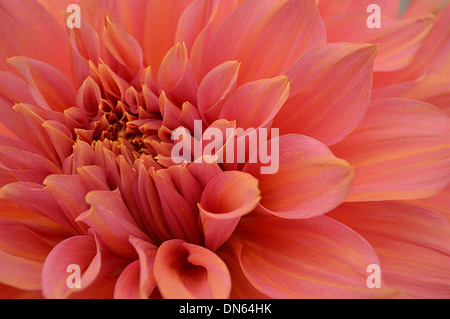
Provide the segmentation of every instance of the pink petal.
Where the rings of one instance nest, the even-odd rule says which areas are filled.
[[[190,62],[189,62],[187,49],[184,43],[182,44],[178,43],[171,49],[168,52],[161,63],[161,67],[158,74],[158,80],[161,90],[165,91],[169,96],[173,96],[177,101],[182,103],[186,101],[196,104],[197,100],[196,96],[197,92],[197,84],[191,69]]]
[[[215,162],[212,163],[208,163],[205,161],[203,159],[201,163],[193,163],[188,166],[189,171],[194,175],[201,184],[204,189],[208,183],[215,177],[221,173],[222,173],[222,170],[219,165]]]
[[[91,209],[80,215],[76,220],[78,222],[83,222],[95,231],[110,250],[120,256],[131,259],[135,257],[136,253],[128,240],[130,235],[146,240],[150,241],[146,234],[139,229],[123,201],[120,195],[119,191],[109,192],[111,191],[92,191],[86,197],[86,202],[91,205]]]
[[[123,65],[137,72],[143,68],[143,52],[138,42],[130,35],[123,30],[120,25],[116,23],[106,14],[104,30],[103,32],[105,44],[111,54]]]
[[[198,93],[198,109],[203,120],[209,124],[220,118],[220,112],[222,108],[224,99],[232,92],[236,89],[238,75],[240,64],[236,61],[226,61],[209,72],[203,79],[199,86]]]
[[[450,185],[436,195],[428,198],[408,201],[405,201],[405,203],[411,205],[424,208],[438,213],[440,214],[450,222],[450,207],[448,204],[450,201]]]
[[[32,94],[36,102],[43,108],[47,108],[61,112],[75,105],[76,101],[76,94],[72,85],[69,81],[60,71],[48,64],[26,57],[15,57],[8,59],[8,62],[16,68],[26,80],[29,85],[31,94]]]
[[[361,201],[402,200],[428,197],[434,195],[449,183],[450,169],[450,120],[435,107],[422,102],[404,99],[374,100],[366,116],[358,128],[342,141],[332,148],[333,152],[339,157],[346,159],[355,169],[355,178],[354,185],[347,201]]]
[[[374,75],[374,88],[385,87],[399,82],[415,80],[423,76],[425,72],[431,69],[435,70],[448,69],[449,65],[448,60],[448,56],[450,51],[450,47],[448,39],[450,32],[450,27],[448,23],[450,16],[450,6],[446,6],[438,15],[431,30],[424,39],[421,46],[415,55],[414,60],[416,62],[402,69],[391,72],[376,72]]]
[[[228,60],[238,60],[243,62],[241,76],[242,83],[252,80],[275,76],[281,73],[309,49],[325,42],[325,29],[323,23],[318,14],[316,0],[286,0],[282,1],[264,0],[250,0],[245,2],[233,11],[229,17],[222,23],[214,33],[208,45],[202,74],[206,74],[214,67]]]
[[[203,192],[199,206],[200,212],[200,219],[203,227],[203,231],[205,239],[205,246],[213,251],[217,249],[231,236],[241,217],[251,212],[257,205],[261,199],[260,192],[258,188],[258,180],[246,173],[235,171],[231,171],[222,173],[211,180],[206,187]]]
[[[280,127],[280,134],[295,133],[304,134],[316,138],[327,145],[331,145],[342,139],[356,127],[362,119],[366,112],[370,98],[372,83],[372,72],[374,60],[377,50],[375,45],[362,45],[343,43],[337,44],[328,44],[310,50],[290,68],[285,72],[291,83],[291,92],[288,100],[275,119],[273,127]],[[324,82],[330,84],[324,86]]]
[[[23,1],[19,2],[12,0],[6,0],[1,2],[0,7],[0,21],[2,21],[2,27],[0,31],[0,46],[3,50],[0,54],[0,69],[11,71],[14,69],[6,63],[6,59],[15,56],[27,56],[50,64],[62,72],[67,76],[71,74],[68,43],[65,31],[45,9],[35,1]]]
[[[229,272],[224,262],[215,254],[211,251],[205,248],[174,239],[174,240],[167,241],[160,246],[157,252],[154,267],[154,274],[159,290],[164,298],[171,299],[191,299],[195,298],[202,299],[218,298],[219,299],[228,298],[231,290],[231,282]]]
[[[369,14],[364,10],[350,12],[340,16],[327,22],[327,36],[328,42],[336,42],[369,43],[379,44],[380,49],[375,60],[374,71],[391,71],[401,69],[413,62],[414,56],[420,47],[424,38],[430,30],[433,24],[434,16],[428,15],[405,21],[392,19],[382,16],[381,23],[382,29],[372,29],[365,27],[355,29],[355,25],[365,26],[367,18]]]
[[[372,264],[379,264],[378,258],[370,245],[359,235],[345,226],[325,216],[321,216],[305,220],[290,220],[282,219],[272,216],[267,216],[248,220],[240,224],[232,238],[230,245],[245,275],[252,285],[262,293],[272,298],[369,298],[387,296],[390,292],[383,289],[369,289],[366,284],[367,277],[366,268]]]
[[[150,171],[153,180],[154,180],[162,207],[165,220],[174,238],[181,238],[187,241],[200,244],[202,240],[198,227],[198,209],[193,209],[189,203],[178,191],[168,170],[161,170],[157,171]]]
[[[290,85],[287,76],[279,76],[272,79],[267,79],[246,83],[240,87],[225,100],[221,110],[219,118],[231,121],[235,120],[237,126],[246,129],[251,127],[256,128],[262,127],[270,123],[279,111],[289,96]],[[245,108],[241,107],[245,104]]]
[[[112,272],[124,264],[124,261],[111,253],[101,241],[95,236],[76,236],[63,241],[54,248],[46,259],[42,272],[42,279],[43,293],[45,297],[55,299],[68,298],[71,294],[78,293],[87,288],[96,281]],[[79,266],[81,272],[80,276],[81,288],[68,288],[67,281],[69,275],[68,266],[75,265]]]
[[[0,171],[14,177],[19,181],[41,183],[48,175],[61,173],[61,170],[51,162],[45,158],[39,155],[25,151],[18,150],[14,148],[5,146],[0,146]]]
[[[20,289],[33,290],[37,290],[41,289],[41,272],[45,259],[53,247],[38,230],[22,222],[9,220],[1,218],[0,221],[0,282]]]
[[[137,251],[139,255],[139,260],[136,261],[127,266],[120,276],[116,284],[114,294],[114,298],[119,299],[147,299],[152,293],[156,286],[156,284],[153,273],[153,269],[157,248],[153,245],[149,243],[133,237],[130,237],[130,241]]]
[[[405,293],[400,297],[431,298],[450,298],[450,274],[449,270],[450,260],[450,223],[441,216],[431,211],[402,204],[385,202],[383,203],[353,203],[343,205],[329,215],[355,230],[367,239],[374,248],[380,259],[381,273],[386,285]]]
[[[312,138],[300,135],[287,135],[280,137],[279,142],[272,140],[268,142],[269,150],[279,146],[279,170],[273,174],[261,174],[261,168],[266,165],[247,163],[243,171],[250,173],[258,179],[262,197],[260,205],[263,210],[283,218],[309,218],[323,214],[334,208],[342,202],[352,187],[353,171],[346,161],[336,158],[326,146]]]

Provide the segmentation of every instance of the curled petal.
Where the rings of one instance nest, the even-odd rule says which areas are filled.
[[[258,186],[258,180],[249,174],[236,171],[225,172],[217,176],[210,181],[204,190],[202,196],[199,206],[200,212],[200,219],[202,224],[206,247],[214,251],[218,248],[230,237],[237,225],[241,217],[251,212],[257,205],[261,198]]]
[[[76,221],[85,223],[95,231],[110,250],[120,256],[130,259],[136,257],[136,253],[128,240],[130,235],[146,240],[150,241],[146,234],[137,227],[136,223],[125,205],[118,191],[113,192],[107,191],[94,191],[89,193],[86,197],[86,202],[91,205],[91,209],[78,216]]]
[[[171,299],[209,299],[213,298],[220,299],[228,298],[231,290],[231,282],[229,272],[224,262],[215,254],[211,251],[205,248],[191,244],[186,243],[181,240],[171,240],[163,243],[157,251],[154,268],[154,273],[158,288],[164,298]]]
[[[260,205],[263,210],[283,218],[309,218],[326,213],[341,203],[350,191],[353,178],[353,169],[346,161],[336,158],[326,146],[313,138],[300,135],[284,135],[279,140],[273,139],[268,142],[269,149],[279,148],[279,170],[273,174],[261,174],[261,170],[264,165],[260,163],[247,163],[243,171],[250,173],[258,179],[262,197]]]
[[[121,266],[123,266],[123,260],[112,254],[100,240],[95,236],[74,236],[58,244],[51,252],[45,261],[42,273],[42,279],[43,293],[46,298],[56,299],[67,298],[75,293],[79,293],[86,289],[98,280],[107,275]],[[68,283],[69,277],[74,268],[69,268],[69,266],[77,266],[79,271],[80,279],[80,288],[69,288]]]
[[[154,263],[157,247],[145,241],[130,236],[130,241],[136,250],[140,259],[132,263],[126,268],[119,277],[115,287],[114,296],[117,299],[147,299],[152,293],[156,286],[156,284],[153,273]]]

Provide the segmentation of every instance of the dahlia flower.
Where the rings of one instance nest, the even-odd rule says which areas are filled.
[[[444,0],[413,0],[399,16],[400,1],[384,0],[9,0],[0,0],[0,298],[450,298],[450,85],[450,8]],[[253,129],[260,139],[258,146],[279,154],[276,171],[264,175],[265,160],[253,158],[251,148],[244,145],[244,161],[218,161],[216,156],[187,154],[193,161],[176,161],[171,152],[179,144],[210,148],[206,132],[210,127],[220,131]],[[368,4],[379,4],[381,28],[368,28]],[[81,10],[79,27],[67,27],[73,12],[65,10],[75,2]],[[381,281],[375,288],[367,282],[374,265],[380,268]],[[250,136],[223,139],[224,145],[238,146]],[[69,285],[71,270],[79,268],[80,278],[75,286]],[[193,133],[174,140],[173,133],[179,128]],[[261,134],[269,129],[279,129],[279,136]]]

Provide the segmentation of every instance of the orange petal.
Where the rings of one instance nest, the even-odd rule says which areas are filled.
[[[166,222],[174,238],[181,238],[190,242],[200,244],[202,240],[198,227],[198,208],[194,209],[189,203],[178,191],[168,170],[161,170],[157,171],[150,171],[152,178],[154,181],[156,186]]]
[[[97,236],[74,236],[58,244],[51,252],[45,262],[42,272],[43,293],[45,297],[55,299],[68,298],[71,294],[78,293],[87,288],[96,281],[109,274],[124,264],[124,261],[110,252]],[[69,288],[67,284],[68,278],[71,274],[68,267],[72,265],[79,266],[80,274],[80,288]]]
[[[330,217],[334,218],[353,229],[366,238],[376,251],[380,259],[381,273],[385,284],[391,288],[400,290],[404,293],[400,297],[429,298],[450,298],[450,223],[441,216],[431,211],[407,205],[396,203],[384,202],[382,203],[354,203],[344,204],[330,214]]]
[[[22,222],[9,220],[1,218],[0,221],[0,282],[20,289],[33,290],[37,290],[41,289],[41,273],[44,262],[53,247],[38,230]]]
[[[143,54],[142,49],[137,41],[130,35],[123,30],[120,25],[112,21],[112,18],[106,15],[104,28],[103,32],[105,44],[109,51],[120,63],[136,72],[140,71],[143,67]]]
[[[152,293],[156,286],[156,284],[153,273],[154,260],[156,255],[157,247],[145,241],[132,237],[130,237],[130,241],[137,251],[140,259],[132,263],[126,268],[119,277],[115,287],[114,296],[115,299],[148,299]]]
[[[386,296],[389,292],[382,289],[369,289],[366,284],[368,275],[366,271],[368,266],[372,264],[379,264],[378,258],[371,246],[359,235],[342,224],[324,216],[303,220],[291,220],[281,219],[274,216],[267,216],[250,219],[241,222],[229,244],[247,279],[257,290],[271,298],[369,298]]]
[[[10,147],[4,146],[0,146],[0,171],[14,177],[19,181],[41,183],[48,175],[61,173],[60,169],[47,159],[39,155],[25,151],[23,151]]]
[[[250,173],[258,179],[262,197],[260,204],[263,210],[283,218],[308,218],[323,214],[334,208],[342,202],[351,188],[353,177],[353,169],[343,160],[336,158],[326,146],[312,138],[300,135],[286,135],[279,138],[279,143],[275,140],[268,141],[269,149],[279,146],[279,170],[273,174],[262,174],[260,169],[264,166],[260,163],[247,163],[243,171]]]
[[[240,81],[244,83],[248,81],[275,76],[283,72],[309,49],[315,46],[325,43],[325,28],[317,10],[317,4],[315,0],[285,0],[281,1],[265,0],[248,0],[235,9],[213,34],[206,51],[206,58],[204,62],[203,74],[207,73],[214,67],[228,60],[238,60],[243,62]]]
[[[1,2],[0,7],[0,20],[2,23],[2,27],[0,31],[0,46],[2,50],[0,54],[0,70],[14,71],[15,70],[6,63],[6,59],[15,56],[25,56],[48,63],[55,67],[68,77],[71,73],[67,35],[65,31],[47,11],[40,4],[35,1],[23,1],[19,2],[11,0],[6,0]]]
[[[262,127],[270,123],[282,107],[289,95],[290,85],[287,76],[279,76],[272,79],[267,79],[246,83],[225,99],[219,118],[231,121],[235,120],[237,126],[246,129],[251,127],[256,128]]]
[[[358,128],[341,142],[332,147],[333,152],[339,157],[347,160],[355,169],[355,178],[354,185],[347,201],[364,201],[401,200],[421,198],[432,196],[448,184],[450,173],[450,119],[433,106],[422,102],[403,99],[374,100],[366,116]]]
[[[203,231],[205,239],[205,246],[213,251],[217,249],[230,237],[237,225],[241,217],[251,212],[257,205],[261,199],[260,192],[258,188],[258,180],[246,173],[235,171],[231,171],[222,173],[211,180],[206,187],[203,192],[199,206],[200,212],[200,219],[203,227]]]
[[[159,290],[164,298],[171,299],[209,299],[213,298],[224,299],[229,297],[231,286],[231,282],[229,272],[224,262],[215,254],[206,248],[186,243],[181,240],[174,239],[163,243],[159,248],[157,252],[154,267],[154,274]]]
[[[240,64],[236,61],[226,61],[209,72],[203,79],[199,86],[198,93],[198,109],[203,120],[209,124],[220,118],[220,112],[222,108],[224,99],[232,92],[236,89],[238,75]]]
[[[368,107],[372,85],[372,72],[374,60],[377,50],[376,45],[363,45],[341,43],[337,44],[329,44],[312,49],[301,58],[285,73],[291,83],[291,95],[275,119],[273,127],[280,127],[280,134],[295,133],[304,134],[316,138],[327,145],[331,145],[342,139],[356,127],[362,119],[366,112]],[[324,82],[330,84],[324,86]]]
[[[8,59],[8,62],[16,68],[26,80],[29,85],[31,94],[32,94],[35,100],[41,107],[50,109],[61,112],[76,105],[76,94],[74,88],[67,78],[58,70],[50,65],[27,57],[16,57]]]
[[[113,192],[109,191],[92,191],[86,197],[86,202],[91,205],[91,209],[80,215],[75,221],[85,223],[95,231],[110,250],[120,256],[131,259],[135,257],[136,253],[128,240],[130,235],[149,241],[151,240],[137,227],[135,222],[123,201],[118,190]]]
[[[450,186],[448,186],[436,195],[428,198],[408,201],[405,201],[405,203],[411,205],[424,208],[438,213],[445,217],[450,223],[450,205],[447,203],[450,203]]]
[[[423,40],[431,28],[435,19],[433,15],[426,15],[410,20],[397,20],[382,16],[381,21],[382,29],[371,29],[366,26],[366,21],[369,14],[364,10],[350,12],[327,21],[327,36],[328,42],[337,42],[368,43],[379,44],[380,49],[375,60],[374,71],[391,71],[400,69],[409,65],[413,60],[414,56],[420,47]],[[365,27],[355,28],[356,25]]]
[[[198,87],[190,66],[187,49],[184,43],[183,44],[177,43],[173,48],[169,50],[161,63],[161,67],[158,74],[158,80],[161,90],[165,91],[170,96],[175,98],[178,102],[183,103],[187,101],[197,105],[197,89]]]

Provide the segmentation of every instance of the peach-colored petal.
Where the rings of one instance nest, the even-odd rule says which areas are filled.
[[[42,107],[58,111],[62,111],[75,105],[76,101],[76,94],[72,85],[69,81],[60,71],[48,64],[26,57],[16,57],[8,59],[8,62],[16,68],[26,80],[29,85],[31,93],[37,103]]]
[[[17,300],[18,299],[43,299],[42,293],[39,291],[31,291],[13,288],[13,287],[1,284],[0,285],[0,299],[4,299],[8,300],[11,299]]]
[[[153,273],[154,260],[156,255],[157,247],[149,243],[133,237],[130,237],[130,241],[137,251],[140,259],[127,266],[119,277],[115,287],[114,298],[119,299],[148,299],[152,293],[156,286],[156,284]]]
[[[366,271],[368,265],[379,264],[378,258],[372,247],[360,236],[352,230],[328,217],[321,216],[305,220],[291,220],[281,219],[274,216],[265,216],[251,219],[241,223],[230,241],[230,248],[234,253],[245,275],[252,285],[262,293],[272,298],[372,298],[388,296],[391,292],[383,289],[369,289],[366,284],[368,275]]]
[[[140,71],[143,67],[143,54],[142,49],[137,41],[123,30],[120,25],[111,20],[113,19],[106,14],[104,30],[103,31],[105,45],[117,61],[135,71]]]
[[[273,127],[280,127],[280,134],[295,133],[304,134],[315,138],[328,145],[332,145],[343,138],[357,126],[365,114],[369,103],[372,84],[372,69],[377,50],[376,45],[363,45],[343,43],[328,44],[310,50],[285,73],[291,82],[291,95],[275,119]],[[330,84],[324,86],[324,82]]]
[[[420,100],[434,105],[440,108],[445,113],[450,117],[450,88],[448,84],[450,81],[450,76],[444,71],[440,72],[432,72],[428,73],[423,77],[415,81],[404,82],[372,91],[372,100],[386,98],[403,97],[409,99]]]
[[[43,181],[45,177],[51,174],[57,174],[61,172],[60,169],[47,159],[39,155],[25,151],[18,150],[14,148],[5,146],[0,146],[0,171],[1,171],[14,177],[19,181],[24,182],[34,182],[39,183]]]
[[[339,157],[346,159],[355,169],[355,176],[354,185],[347,201],[369,201],[411,199],[428,197],[434,195],[449,183],[450,169],[450,119],[433,106],[422,102],[404,99],[388,99],[373,101],[367,114],[359,127],[341,142],[332,147],[333,152]]]
[[[450,25],[447,23],[450,18],[450,6],[446,6],[438,15],[431,30],[424,39],[421,46],[415,55],[414,60],[416,62],[400,70],[389,72],[378,72],[374,73],[374,88],[378,88],[388,86],[399,82],[416,80],[424,74],[428,69],[439,70],[444,68],[448,70],[450,64],[447,60],[450,51],[450,47],[448,39],[450,32]]]
[[[79,216],[75,221],[85,223],[95,231],[110,250],[120,256],[131,259],[135,257],[136,253],[128,240],[130,235],[146,240],[151,241],[144,232],[137,227],[135,222],[123,201],[118,191],[111,192],[109,191],[92,191],[86,197],[86,201],[92,208]]]
[[[19,77],[13,74],[5,72],[0,72],[0,111],[2,115],[0,118],[0,122],[13,132],[20,135],[20,131],[24,125],[20,118],[18,118],[16,112],[14,112],[13,107],[16,103],[33,103],[34,101],[25,82]]]
[[[402,297],[429,298],[450,298],[450,292],[450,223],[441,216],[431,211],[402,204],[384,202],[386,203],[351,203],[343,205],[329,215],[350,227],[366,238],[374,248],[380,258],[381,274],[386,285],[403,292]]]
[[[68,6],[71,4],[74,4],[73,0],[37,0],[51,15],[64,29],[67,27],[66,20],[62,12],[66,11]]]
[[[387,17],[383,16],[381,20],[382,29],[372,29],[365,27],[368,14],[365,10],[349,12],[327,22],[327,36],[328,42],[337,42],[368,43],[379,44],[380,49],[375,60],[374,71],[391,71],[400,69],[409,65],[413,60],[415,54],[421,46],[423,40],[431,28],[435,19],[433,15],[426,15],[413,19],[404,21],[391,19]],[[358,28],[354,26],[365,26]]]
[[[119,24],[125,26],[124,31],[129,34],[138,41],[144,52],[144,64],[152,66],[157,74],[161,62],[167,52],[174,44],[178,20],[186,8],[193,0],[136,0],[132,1],[124,0],[113,1],[103,0],[81,0],[79,3],[82,9],[82,14],[91,24],[95,30],[100,30],[105,12],[109,14],[117,20]]]
[[[282,107],[289,95],[290,85],[287,76],[278,76],[278,77],[250,82],[245,84],[240,87],[225,100],[221,110],[219,118],[231,121],[236,121],[236,126],[246,129],[251,127],[256,128],[262,127],[270,123]]]
[[[258,180],[249,174],[235,171],[229,171],[221,174],[212,179],[204,189],[199,206],[200,212],[200,220],[202,224],[205,241],[205,246],[213,251],[217,249],[231,236],[241,217],[251,212],[257,205],[261,199],[260,192],[258,188]]]
[[[151,237],[156,239],[161,242],[171,237],[170,231],[164,218],[164,214],[161,205],[156,187],[142,161],[138,160],[135,165],[137,167],[138,179],[137,185],[139,190],[138,194],[142,218],[145,226]]]
[[[179,19],[175,38],[175,42],[178,43],[184,42],[188,50],[190,50],[196,39],[199,34],[217,13],[220,1],[216,0],[194,0],[183,12]]]
[[[405,201],[405,203],[415,206],[421,207],[438,213],[445,217],[450,223],[450,186],[448,186],[436,195],[428,198],[408,201]]]
[[[430,0],[424,1],[416,0],[412,0],[407,7],[403,15],[402,14],[402,18],[406,18],[415,17],[423,14],[430,13],[437,14],[441,8],[442,9],[445,5],[448,5],[448,0]]]
[[[220,167],[216,162],[210,163],[209,163],[203,159],[201,163],[193,163],[188,166],[189,171],[194,175],[201,184],[204,189],[210,181],[215,177],[221,173],[222,173],[222,169]]]
[[[223,105],[224,99],[232,92],[236,89],[238,74],[240,66],[240,63],[236,61],[227,61],[216,67],[205,76],[199,86],[198,93],[198,109],[203,120],[209,124],[218,119]]]
[[[214,67],[228,60],[238,60],[243,62],[240,81],[246,81],[275,76],[283,72],[309,49],[318,45],[325,43],[325,28],[317,10],[316,0],[285,0],[281,1],[267,0],[249,0],[240,5],[218,28],[213,34],[206,52],[207,59],[203,62],[203,74],[207,73]]]
[[[367,7],[371,4],[376,4],[380,6],[383,15],[386,15],[393,18],[397,16],[399,11],[400,5],[400,1],[384,0],[342,0],[338,1],[330,0],[319,0],[318,3],[320,13],[323,19],[326,21],[331,18],[339,15],[354,11],[365,12],[367,11]]]
[[[0,191],[0,198],[20,203],[24,208],[29,210],[38,215],[49,219],[57,223],[73,233],[76,234],[80,231],[67,216],[45,187],[41,184],[27,183],[10,183],[2,188]]]
[[[197,84],[191,69],[190,62],[189,62],[187,49],[184,43],[182,44],[178,43],[170,50],[168,52],[161,63],[161,67],[158,74],[158,80],[161,90],[165,91],[169,96],[174,97],[177,101],[182,103],[186,101],[196,104],[197,102]]]
[[[154,267],[154,274],[159,290],[164,298],[171,299],[190,299],[194,298],[205,299],[216,298],[221,299],[229,297],[231,286],[230,274],[224,262],[215,254],[206,248],[186,243],[181,240],[175,240],[167,241],[160,246],[157,252]]]
[[[186,199],[178,192],[171,175],[168,170],[160,170],[155,172],[151,170],[151,175],[155,183],[163,211],[165,219],[174,238],[181,238],[192,243],[201,243],[202,239],[198,227],[198,209],[194,210]]]
[[[232,287],[230,295],[230,299],[268,299],[269,297],[265,295],[256,289],[249,281],[245,275],[242,269],[238,259],[234,257],[232,248],[225,244],[217,253],[225,262],[230,273],[232,283]]]
[[[46,298],[59,299],[68,297],[74,293],[78,293],[87,288],[96,281],[102,277],[123,266],[124,261],[111,253],[97,236],[74,236],[58,244],[50,253],[45,262],[42,272],[42,281],[43,293]],[[80,276],[80,288],[68,288],[67,281],[69,276],[68,267],[72,265],[77,265],[81,271]]]
[[[37,290],[41,289],[41,272],[45,259],[52,249],[52,245],[45,239],[45,234],[41,233],[33,227],[22,222],[9,220],[1,218],[0,221],[0,282],[20,289],[33,290]]]
[[[286,135],[279,138],[279,170],[273,174],[261,174],[261,167],[266,166],[259,163],[247,163],[243,171],[250,173],[258,179],[262,197],[260,204],[262,209],[283,218],[308,218],[326,213],[341,203],[351,189],[353,177],[353,170],[346,161],[336,158],[326,146],[313,138],[300,135]],[[270,150],[277,146],[275,139],[268,142]]]
[[[39,4],[35,1],[27,0],[22,1],[6,0],[1,2],[0,7],[0,21],[2,21],[2,27],[0,31],[0,46],[2,49],[0,53],[0,70],[14,71],[6,62],[6,59],[15,56],[26,56],[51,64],[67,76],[71,74],[70,69],[69,48],[68,46],[67,35],[64,30],[46,10]]]

